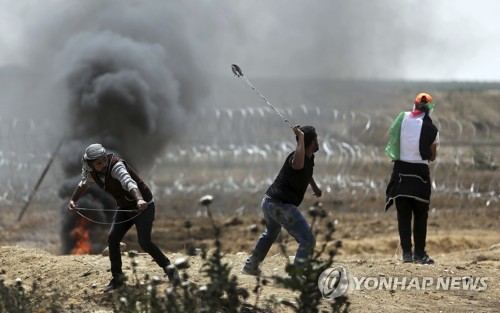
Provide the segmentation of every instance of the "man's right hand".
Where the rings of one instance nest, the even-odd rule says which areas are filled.
[[[78,209],[78,208],[74,201],[72,200],[70,200],[68,205],[68,209],[72,211],[77,211]]]
[[[304,134],[300,129],[300,125],[296,124],[298,125],[296,125],[291,129],[294,131],[295,135],[299,137],[299,138],[304,136]]]

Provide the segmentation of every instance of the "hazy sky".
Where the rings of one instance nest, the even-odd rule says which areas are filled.
[[[16,119],[35,119],[51,127],[37,129],[36,133],[45,136],[51,148],[64,137],[66,141],[60,153],[69,177],[79,171],[81,152],[91,142],[100,142],[112,149],[120,152],[135,164],[150,165],[163,148],[191,130],[189,120],[199,108],[213,108],[220,105],[255,105],[261,100],[231,74],[231,64],[237,63],[253,81],[261,77],[310,77],[346,79],[379,79],[429,81],[500,81],[500,1],[492,0],[181,0],[0,0],[0,118],[6,121],[0,148],[10,150],[20,145],[31,150],[32,144],[19,145],[11,133],[25,132]],[[346,108],[360,101],[356,90],[337,89],[336,99]],[[280,90],[275,90],[272,103],[281,102]],[[314,98],[324,102],[327,95],[315,94]],[[44,142],[37,137],[23,136],[34,142]],[[270,88],[264,88],[266,96],[270,94]]]
[[[495,0],[382,0],[322,1],[276,0],[228,1],[190,0],[186,4],[179,1],[122,1],[0,0],[0,67],[12,64],[30,64],[30,58],[40,57],[33,51],[47,49],[39,42],[63,44],[53,37],[71,38],[61,34],[71,28],[76,34],[80,25],[82,31],[88,30],[86,9],[90,15],[107,6],[138,8],[147,5],[155,5],[159,11],[170,11],[164,16],[170,16],[172,10],[177,10],[177,17],[189,31],[175,30],[200,42],[198,53],[206,57],[201,64],[210,73],[227,74],[230,63],[237,63],[253,75],[297,76],[301,75],[340,77],[433,80],[500,80],[500,19],[496,16],[500,9],[500,2]],[[74,10],[79,5],[80,19],[63,20],[64,10]],[[53,46],[53,54],[63,47]],[[166,20],[159,28],[169,24]],[[107,27],[104,20],[101,27]]]

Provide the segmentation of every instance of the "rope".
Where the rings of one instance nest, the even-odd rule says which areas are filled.
[[[141,211],[137,209],[125,210],[107,209],[100,209],[86,208],[82,208],[78,207],[77,210],[80,211],[103,211],[116,212],[120,211],[121,212],[129,212],[136,213]]]
[[[98,209],[78,208],[80,209],[75,211],[75,212],[82,217],[96,224],[105,225],[121,224],[126,223],[132,220],[142,213],[140,210],[107,210],[103,209],[103,210]],[[138,213],[132,217],[126,220],[119,222],[103,222],[94,220],[86,216],[79,212],[79,210],[92,211],[98,211],[96,210],[105,211],[112,211],[116,212],[120,211],[125,212],[133,212],[138,211]]]

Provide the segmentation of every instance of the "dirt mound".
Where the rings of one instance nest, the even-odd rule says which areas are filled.
[[[336,264],[347,269],[348,275],[357,277],[358,281],[363,277],[370,277],[370,283],[361,283],[359,287],[351,281],[347,294],[351,302],[351,312],[377,312],[383,308],[383,312],[396,312],[413,311],[416,307],[423,311],[461,312],[465,310],[475,312],[495,312],[500,305],[500,293],[499,278],[500,260],[499,255],[500,249],[498,245],[485,249],[480,249],[442,255],[435,257],[436,265],[430,266],[403,264],[397,259],[381,255],[360,255],[345,257],[339,257]],[[112,312],[111,306],[102,305],[104,297],[111,297],[102,294],[102,289],[110,279],[108,258],[100,255],[55,255],[39,249],[28,249],[17,246],[2,246],[0,250],[1,269],[5,272],[2,277],[7,285],[14,285],[16,279],[20,279],[27,290],[36,279],[42,289],[53,292],[55,287],[66,302],[66,306],[72,305],[84,312]],[[421,281],[424,277],[449,279],[469,277],[471,279],[486,277],[486,285],[484,290],[436,290],[435,284],[424,290],[408,287],[410,277],[416,277]],[[251,291],[256,284],[254,277],[239,273],[239,269],[247,256],[245,253],[226,254],[224,261],[232,267],[232,273],[238,276],[239,285]],[[148,255],[141,253],[138,257],[137,277],[140,281],[144,275],[163,277],[163,272],[151,259]],[[273,295],[293,301],[296,295],[272,282],[262,290],[259,303],[264,306],[268,298]],[[285,256],[277,254],[268,257],[262,267],[265,275],[284,275]],[[374,288],[375,279],[407,276],[407,290],[395,290]],[[187,271],[193,284],[200,285],[206,284],[209,280],[199,273],[203,262],[200,256],[188,257],[190,267]],[[128,284],[132,285],[135,281],[129,259],[124,255],[124,272],[129,278]],[[169,256],[174,260],[185,256],[179,253],[170,253]],[[171,285],[166,281],[158,287],[162,292]],[[274,307],[273,312],[289,312],[283,307]],[[253,304],[255,300],[253,295],[248,302]],[[328,300],[324,300],[324,307],[328,307]]]
[[[350,279],[348,292],[352,312],[395,312],[414,311],[416,307],[423,311],[461,312],[465,310],[476,312],[495,312],[500,306],[499,270],[500,266],[499,214],[496,210],[472,211],[443,210],[430,212],[427,249],[436,262],[434,266],[425,266],[401,263],[398,245],[397,224],[394,210],[383,214],[369,214],[332,212],[328,218],[336,224],[335,240],[342,240],[342,247],[335,259],[335,266],[345,268]],[[11,216],[6,212],[0,242],[1,277],[7,285],[13,285],[18,277],[28,290],[35,280],[48,294],[56,288],[68,305],[76,306],[83,312],[111,312],[112,308],[102,293],[102,288],[108,283],[110,278],[108,258],[99,254],[89,255],[58,255],[58,233],[54,234],[53,229],[57,229],[57,218],[41,211],[34,210],[29,219],[20,223],[9,222]],[[198,248],[212,249],[214,239],[211,221],[205,217],[180,219],[166,218],[156,219],[153,238],[172,260],[187,258],[190,266],[187,270],[192,284],[205,285],[209,281],[200,271],[203,261],[200,256],[186,256],[185,250],[188,245]],[[221,229],[221,238],[224,260],[232,269],[232,274],[237,275],[239,285],[251,291],[257,285],[254,277],[241,274],[240,269],[263,228],[260,216],[218,217],[215,222]],[[129,278],[128,284],[133,285],[135,279],[143,280],[144,275],[163,277],[163,272],[147,254],[139,253],[136,279],[132,272],[131,259],[124,255],[124,271]],[[261,267],[266,276],[283,275],[287,257],[275,244]],[[293,301],[296,295],[272,282],[261,293],[259,304],[265,306],[272,295]],[[293,255],[298,245],[283,231],[279,239],[286,246],[288,255]],[[401,285],[390,288],[378,288],[382,280],[407,279],[404,289]],[[129,250],[140,250],[133,228],[124,240]],[[471,281],[484,288],[480,290],[464,290],[463,281]],[[318,231],[318,246],[323,244],[322,230],[319,222],[315,227]],[[432,279],[434,283],[423,291],[422,279]],[[165,280],[159,287],[162,292],[171,285]],[[273,312],[288,312],[285,307],[274,307]],[[437,288],[438,278],[448,285]],[[184,226],[188,219],[193,226],[188,230]],[[450,281],[454,279],[458,287],[453,290]],[[255,298],[252,292],[248,303],[254,304]],[[323,307],[328,308],[329,300],[324,300]]]

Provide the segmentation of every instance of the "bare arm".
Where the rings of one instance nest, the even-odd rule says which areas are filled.
[[[305,153],[304,140],[304,133],[300,130],[300,126],[296,124],[293,128],[294,134],[298,137],[296,149],[292,160],[292,165],[291,163],[292,168],[298,170],[298,169],[302,169],[304,166]]]
[[[133,196],[136,201],[136,207],[141,210],[143,210],[147,208],[148,207],[148,203],[142,198],[142,195],[139,189],[138,188],[134,188],[130,190],[130,194]]]
[[[77,206],[76,203],[78,200],[85,192],[88,188],[88,186],[89,185],[80,183],[81,184],[78,184],[73,193],[71,197],[68,205],[68,209],[74,211],[72,210],[77,210]]]
[[[311,179],[309,183],[313,191],[315,196],[318,198],[322,196],[322,191],[317,185],[313,177],[311,177]]]

